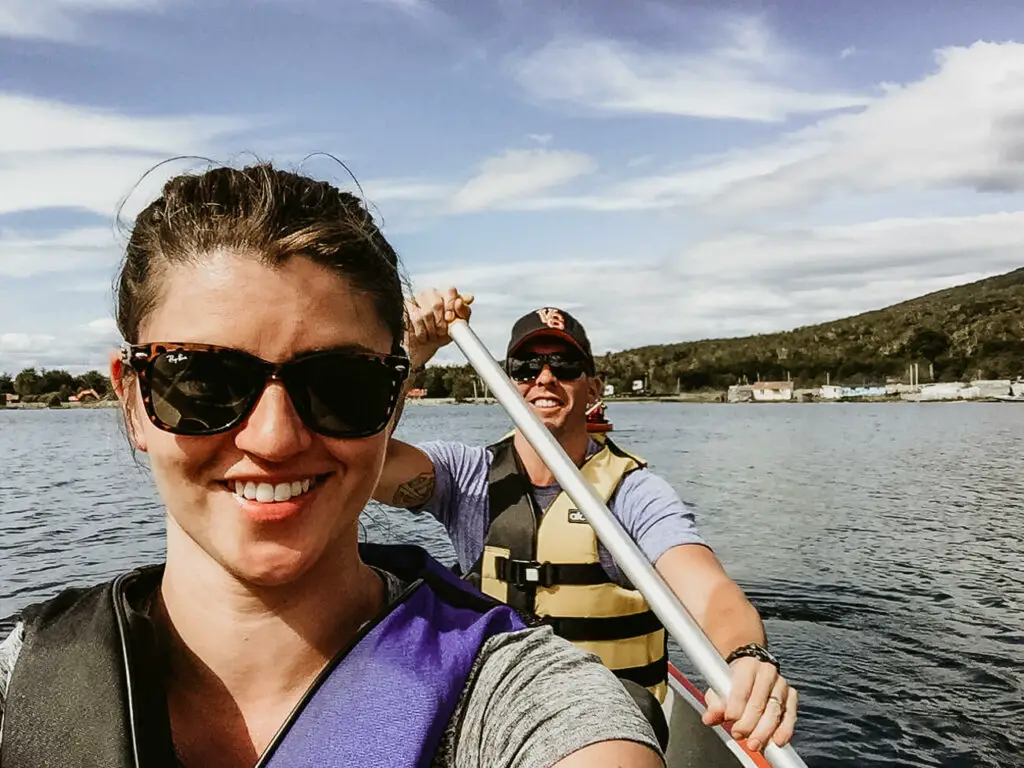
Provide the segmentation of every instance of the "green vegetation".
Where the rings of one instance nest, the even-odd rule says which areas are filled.
[[[1009,378],[1024,374],[1024,268],[1003,275],[929,294],[900,304],[848,318],[784,332],[731,339],[718,339],[643,347],[609,354],[597,360],[606,382],[614,385],[617,393],[629,391],[632,380],[647,378],[649,390],[658,393],[711,389],[720,390],[737,383],[792,378],[798,387],[824,384],[828,375],[833,384],[861,385],[884,384],[888,378],[906,377],[909,363],[919,363],[920,382],[928,382],[930,364],[936,381],[954,381],[975,378]]]
[[[51,403],[54,397],[58,398],[58,403],[67,401],[70,396],[92,388],[102,399],[113,393],[109,379],[98,371],[93,370],[77,377],[62,369],[41,369],[29,368],[23,370],[13,378],[7,374],[0,374],[0,395],[15,394],[19,396],[20,401],[25,403],[40,402]]]

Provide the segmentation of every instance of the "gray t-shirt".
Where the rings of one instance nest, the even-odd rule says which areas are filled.
[[[489,517],[488,476],[493,456],[485,446],[472,446],[456,442],[431,441],[418,446],[431,460],[435,473],[435,485],[432,497],[423,507],[443,524],[453,542],[459,564],[465,574],[469,571],[482,553]],[[653,565],[670,548],[686,544],[707,545],[698,533],[694,514],[667,482],[645,467],[627,475],[610,498],[609,509]],[[599,544],[600,562],[610,577],[619,584],[628,585],[628,581],[604,546]],[[533,487],[534,497],[542,510],[562,491],[558,485]],[[595,454],[601,447],[591,440],[587,455]]]
[[[486,641],[474,662],[469,678],[440,744],[431,768],[546,768],[585,746],[607,740],[626,740],[645,744],[660,755],[653,731],[620,682],[595,656],[588,655],[543,627],[496,636]],[[23,642],[23,628],[20,624],[0,645],[0,742],[2,738],[3,705],[10,676]],[[403,591],[405,584],[392,574],[382,572],[391,601]]]

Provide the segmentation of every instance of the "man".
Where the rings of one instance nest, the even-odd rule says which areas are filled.
[[[597,655],[623,679],[645,687],[660,700],[664,698],[666,666],[665,632],[639,592],[633,589],[543,461],[517,430],[491,447],[474,447],[459,443],[431,442],[417,447],[392,439],[375,498],[388,505],[428,510],[444,524],[455,544],[460,566],[487,593],[554,626],[554,631]],[[506,369],[524,399],[608,504],[609,508],[731,665],[733,687],[726,703],[709,691],[705,724],[733,723],[732,733],[757,751],[771,739],[782,746],[792,737],[797,712],[797,693],[778,672],[778,662],[765,649],[764,629],[758,614],[698,534],[693,515],[667,483],[647,469],[643,462],[604,438],[595,441],[586,430],[586,410],[602,393],[589,340],[582,325],[566,311],[549,307],[526,314],[514,325],[506,353]],[[443,294],[431,289],[410,300],[407,343],[414,368],[422,367],[449,339],[446,325],[456,318],[469,319],[471,298],[452,288]]]

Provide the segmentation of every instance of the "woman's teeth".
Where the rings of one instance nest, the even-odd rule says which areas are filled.
[[[534,405],[540,407],[556,407],[560,404],[557,400],[551,399],[547,399],[543,398],[532,401]]]
[[[309,491],[315,484],[315,477],[301,480],[276,484],[234,481],[234,491],[237,496],[262,503],[283,502]]]

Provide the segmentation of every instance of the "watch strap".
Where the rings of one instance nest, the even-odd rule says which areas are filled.
[[[737,659],[746,657],[755,658],[763,662],[772,664],[777,670],[781,668],[778,659],[765,648],[757,643],[752,643],[737,648],[730,653],[726,659],[726,663],[730,664]]]

